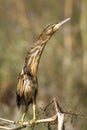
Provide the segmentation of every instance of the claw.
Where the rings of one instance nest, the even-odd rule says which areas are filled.
[[[31,120],[29,120],[29,124],[33,126],[35,125],[35,121],[37,120],[33,119]]]
[[[14,121],[14,124],[18,124],[23,125],[23,121],[19,120],[21,121]]]
[[[19,121],[14,121],[14,124],[19,124]]]

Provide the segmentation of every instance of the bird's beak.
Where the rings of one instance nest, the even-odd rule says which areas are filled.
[[[71,19],[69,18],[66,19],[59,23],[55,24],[54,29],[53,27],[54,31],[55,31],[59,29],[61,25],[62,25],[69,21]]]

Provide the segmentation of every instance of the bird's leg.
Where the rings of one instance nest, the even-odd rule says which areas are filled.
[[[29,121],[29,125],[30,124],[34,125],[36,118],[36,103],[33,97],[32,101],[33,99],[33,119]]]
[[[28,107],[29,106],[26,106],[25,111],[22,116],[20,120],[19,121],[15,121],[14,124],[22,124],[24,120],[27,113]]]
[[[34,100],[34,97],[33,100],[33,119],[35,122],[36,118],[36,104]]]
[[[20,121],[23,122],[26,115],[27,114],[28,106],[26,106],[25,111],[22,116]]]

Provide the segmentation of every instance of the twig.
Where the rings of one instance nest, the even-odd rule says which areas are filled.
[[[10,123],[14,123],[14,121],[3,118],[0,118],[1,121],[4,121]]]
[[[64,111],[63,113],[68,115],[80,117],[87,118],[87,115],[83,114],[81,114],[70,112]]]
[[[8,130],[17,130],[27,127],[32,126],[32,124],[28,122],[23,122],[21,126],[19,126],[16,128],[12,128],[1,126],[0,127],[0,128]],[[52,122],[56,120],[57,118],[57,114],[49,118],[45,119],[36,120],[34,123],[34,125],[37,124],[41,123]],[[9,120],[1,118],[0,119],[0,120],[9,122],[10,123],[14,124],[16,122],[14,121]]]
[[[44,112],[47,108],[47,106],[48,108],[50,104],[51,105],[54,101],[54,99],[52,99],[49,104],[46,105],[44,109]]]
[[[58,130],[62,130],[63,129],[64,130],[65,129],[64,124],[64,116],[65,114],[73,116],[76,115],[74,116],[79,116],[87,118],[87,115],[83,114],[79,114],[75,113],[67,112],[62,111],[62,110],[59,104],[56,99],[57,98],[53,98],[49,104],[44,108],[44,112],[47,108],[47,107],[53,103],[54,103],[54,107],[55,107],[56,114],[51,117],[44,119],[39,119],[34,122],[34,125],[42,123],[46,123],[55,122],[57,119],[58,121]],[[1,124],[0,125],[0,129],[9,130],[19,130],[23,128],[30,127],[32,127],[33,124],[28,122],[23,122],[22,125],[20,121],[18,124],[20,126],[17,126],[17,124],[15,128],[10,128],[5,126],[7,125],[14,124],[14,126],[16,124],[15,121],[10,120],[2,118],[0,118],[0,121],[3,121],[5,125]]]
[[[57,114],[58,116],[58,130],[62,130],[64,127],[64,114],[58,112]]]
[[[9,130],[9,128],[4,126],[0,126],[0,129],[4,129]]]
[[[60,112],[58,105],[57,107],[57,102],[55,98],[55,96],[53,99],[55,107],[55,109],[57,113]]]
[[[53,98],[53,100],[44,108],[44,112],[47,108],[47,107],[53,103],[54,103],[55,110],[56,114],[48,118],[44,119],[39,119],[34,122],[34,124],[30,122],[31,123],[27,122],[22,122],[24,123],[19,122],[17,125],[16,124],[15,121],[10,120],[2,118],[0,118],[0,121],[6,122],[5,125],[1,124],[0,125],[0,129],[9,130],[17,130],[27,127],[32,127],[32,125],[34,125],[42,123],[46,123],[55,122],[57,119],[58,121],[58,130],[62,130],[63,129],[64,130],[65,129],[64,124],[64,116],[65,114],[73,116],[73,115],[78,116],[84,117],[87,118],[87,115],[85,115],[81,114],[81,115],[76,113],[66,112],[62,111],[62,110],[59,104],[56,99],[57,98]],[[17,127],[13,128],[6,127],[6,125],[9,125],[12,124],[16,125],[16,126]],[[7,122],[8,124],[6,124]]]
[[[64,121],[64,115],[62,109],[57,101],[55,97],[53,98],[55,107],[57,113],[58,119],[58,130],[63,130],[61,129],[65,130]]]
[[[30,126],[31,128],[32,124],[28,122],[23,122],[22,125],[20,121],[18,124],[21,125],[15,128],[11,128],[3,126],[0,126],[0,128],[8,130],[18,130],[23,128],[28,127]],[[57,114],[53,115],[52,117],[44,119],[36,120],[34,123],[34,125],[41,123],[51,122],[55,122],[53,121],[57,120]],[[0,118],[1,121],[8,122],[10,124],[16,124],[15,121],[10,120],[2,118]],[[53,99],[50,103],[50,104],[54,102],[55,106],[56,114],[58,112],[57,110],[58,108],[57,107],[56,98],[55,100]]]

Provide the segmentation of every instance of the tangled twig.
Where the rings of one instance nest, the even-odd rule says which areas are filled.
[[[51,123],[57,121],[58,129],[59,130],[65,130],[64,121],[64,116],[67,115],[80,117],[84,117],[87,118],[87,116],[82,114],[73,113],[69,112],[66,111],[66,112],[63,111],[58,102],[56,99],[57,98],[53,98],[51,102],[44,108],[44,113],[48,107],[53,104],[55,110],[55,114],[50,117],[44,118],[46,119],[38,119],[33,123],[35,124],[33,124],[29,122],[25,122],[21,123],[20,121],[17,125],[15,121],[2,118],[0,118],[1,123],[0,124],[0,129],[9,130],[19,130],[23,128],[30,127],[32,127],[32,124],[34,126],[41,123]],[[10,126],[12,124],[15,126],[12,128],[13,127],[8,127],[8,124]],[[5,123],[2,123],[3,122]]]
[[[54,97],[52,101],[53,103],[54,101],[54,105],[56,113],[56,114],[51,117],[44,119],[39,119],[34,122],[34,125],[41,123],[48,123],[53,122],[57,120],[58,120],[58,130],[62,130],[63,125],[64,121],[64,114],[62,113],[61,112],[60,108],[58,104],[58,103]],[[14,128],[10,128],[6,126],[0,125],[0,128],[7,130],[17,130],[27,127],[32,127],[32,124],[28,122],[24,122],[21,124],[22,123],[18,123],[19,126],[17,126]],[[15,121],[10,120],[2,118],[0,118],[0,120],[9,124],[16,124]]]

